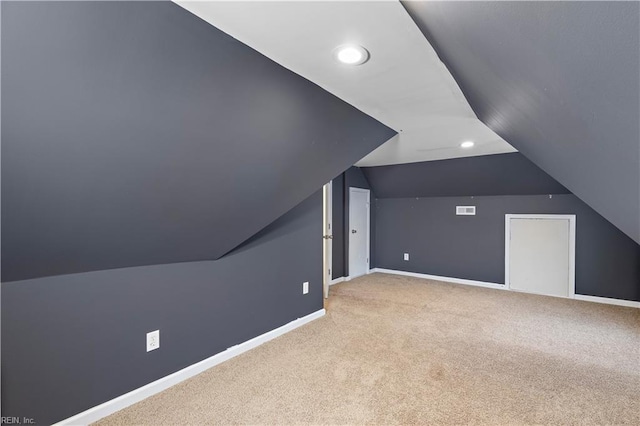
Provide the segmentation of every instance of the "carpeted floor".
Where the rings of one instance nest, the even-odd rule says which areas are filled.
[[[640,424],[640,309],[628,308],[459,285],[383,274],[374,274],[332,287],[326,316],[101,421],[100,425],[146,424],[151,425],[208,424],[496,424]]]

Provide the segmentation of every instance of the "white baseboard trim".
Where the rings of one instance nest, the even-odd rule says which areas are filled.
[[[360,275],[354,276],[348,276],[342,277],[343,281],[346,282],[350,281],[353,279],[361,277],[375,272],[375,269],[368,269],[365,273]]]
[[[232,358],[310,322],[325,315],[325,309],[321,309],[306,316],[290,322],[280,327],[237,345],[197,363],[164,377],[125,394],[59,422],[55,425],[86,425],[94,422],[147,398]]]
[[[338,277],[340,278],[333,279],[329,284],[330,286],[336,284],[340,283],[345,281],[345,277]]]
[[[575,294],[573,298],[579,300],[598,303],[615,305],[620,306],[631,307],[640,309],[640,302],[609,298],[593,296],[585,295]]]
[[[390,274],[400,275],[433,280],[451,283],[469,285],[497,289],[506,290],[505,285],[496,283],[484,282],[472,280],[456,278],[439,276],[395,270],[380,268],[375,268],[370,271],[374,272]]]
[[[371,269],[371,272],[375,272],[400,275],[427,279],[452,283],[484,287],[512,291],[502,284],[491,283],[455,278],[438,276],[394,270],[379,268]],[[570,297],[570,299],[606,304],[629,307],[640,308],[640,302],[609,298],[576,294]],[[557,296],[549,296],[552,297],[559,297]]]

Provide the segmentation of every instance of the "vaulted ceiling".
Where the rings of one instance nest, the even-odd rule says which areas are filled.
[[[176,2],[206,21],[289,69],[308,79],[397,131],[398,135],[358,162],[358,166],[372,166],[511,152],[513,148],[485,125],[476,117],[455,81],[399,1],[372,2],[334,1],[287,1],[283,2],[261,1],[180,1]],[[371,58],[367,63],[356,67],[340,64],[332,58],[332,50],[345,43],[356,43],[370,50]],[[460,142],[473,139],[475,146],[472,150],[460,149]]]
[[[479,118],[527,157],[640,244],[640,2],[418,2],[410,1],[403,4],[453,74]]]
[[[639,2],[432,2],[428,1],[338,2],[178,2],[182,6],[246,44],[319,85],[398,131],[398,135],[358,162],[358,166],[374,166],[519,151],[633,239],[640,243],[640,228],[639,41]],[[371,51],[371,61],[355,68],[341,65],[332,60],[331,49],[346,42],[361,44]],[[470,138],[477,143],[473,150],[460,150],[459,143]]]
[[[372,166],[508,152],[517,150],[640,244],[640,2],[407,2],[385,2],[217,2],[179,3],[203,19],[170,2],[3,2],[2,7],[2,198],[2,281],[112,268],[220,258],[353,164]],[[347,41],[365,45],[371,52],[371,61],[359,67],[347,67],[333,61],[332,48]],[[476,142],[474,150],[461,151],[459,143],[470,138]]]

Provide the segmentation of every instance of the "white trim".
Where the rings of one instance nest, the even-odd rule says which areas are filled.
[[[496,289],[505,290],[505,285],[497,283],[486,282],[464,279],[448,277],[417,273],[395,270],[380,268],[375,268],[370,271],[376,273],[383,273],[407,276],[451,283],[476,286]]]
[[[510,290],[510,231],[511,219],[515,218],[520,219],[563,219],[569,221],[569,287],[568,298],[574,298],[576,294],[575,291],[575,256],[576,234],[576,215],[550,214],[505,214],[505,287]]]
[[[340,277],[338,278],[334,279],[329,283],[330,287],[332,285],[334,285],[345,281],[345,277]]]
[[[94,422],[167,389],[185,380],[201,373],[219,364],[297,328],[325,315],[325,309],[321,309],[304,317],[299,318],[284,325],[226,350],[213,356],[148,384],[125,394],[59,422],[55,425],[86,425]]]
[[[627,300],[602,297],[586,295],[575,294],[573,298],[577,300],[598,303],[629,307],[636,308],[640,309],[640,302]]]
[[[332,197],[333,191],[333,181],[331,181],[323,186],[323,227],[322,234],[323,260],[323,294],[324,298],[328,298],[329,294],[329,286],[331,285],[332,263],[333,239],[333,223],[332,225],[333,207]],[[325,234],[331,236],[331,239],[324,239]]]
[[[447,277],[416,273],[380,268],[370,269],[370,273],[382,273],[407,276],[451,283],[476,286],[517,292],[508,288],[503,284],[484,282],[479,281]],[[640,302],[634,301],[576,294],[572,298],[576,300],[613,305],[636,308],[640,309]],[[558,297],[566,299],[566,297],[546,295],[540,295],[550,297]]]
[[[352,280],[353,279],[367,275],[373,273],[377,272],[376,271],[375,269],[368,269],[366,273],[362,275],[354,276],[346,276],[338,278],[335,280],[333,280],[332,285],[341,282],[347,282]]]
[[[366,251],[367,249],[366,258],[367,260],[365,270],[370,271],[370,234],[371,220],[370,218],[371,214],[370,191],[369,189],[354,187],[349,187],[349,224],[348,239],[349,243],[348,264],[350,275],[353,279],[357,276],[351,276],[351,252],[352,248],[351,239],[351,229],[352,217],[351,219],[352,211],[351,194],[354,192],[358,192],[365,193],[367,197],[366,206],[366,214],[367,218],[366,225]],[[361,275],[365,275],[369,272],[366,272]]]
[[[368,275],[366,271],[365,273],[357,275],[352,276],[350,275],[347,280],[348,281],[349,281],[356,278]]]

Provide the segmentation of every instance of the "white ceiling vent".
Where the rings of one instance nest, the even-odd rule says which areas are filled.
[[[456,215],[476,215],[476,206],[456,206]]]

